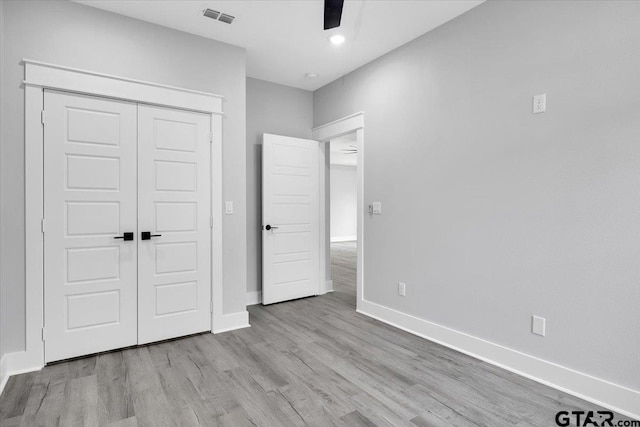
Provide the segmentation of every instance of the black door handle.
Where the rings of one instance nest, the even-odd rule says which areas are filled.
[[[141,240],[150,240],[152,236],[153,237],[159,237],[163,235],[159,234],[151,234],[151,232],[147,232],[141,232]]]
[[[122,239],[125,241],[130,241],[134,240],[134,233],[132,232],[127,232],[123,233],[123,236],[119,236],[113,238],[115,239]]]
[[[278,227],[276,226],[266,225],[266,227],[265,227],[267,231],[271,230],[272,229],[278,229]]]

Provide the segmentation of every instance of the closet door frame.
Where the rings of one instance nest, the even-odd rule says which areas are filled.
[[[44,155],[43,151],[44,133],[47,118],[44,106],[44,90],[48,89],[113,99],[154,106],[204,113],[211,115],[211,213],[211,285],[212,331],[218,331],[223,323],[222,289],[222,136],[223,96],[219,95],[137,80],[31,60],[24,58],[25,78],[24,82],[25,100],[25,276],[26,285],[25,304],[26,313],[25,338],[25,351],[13,353],[10,368],[13,374],[38,370],[44,366],[44,344],[47,336],[44,321],[44,237],[46,233],[46,219],[44,215]]]

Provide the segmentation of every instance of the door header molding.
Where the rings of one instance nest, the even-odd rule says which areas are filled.
[[[106,97],[148,104],[216,114],[223,114],[222,104],[224,97],[220,95],[155,83],[106,74],[28,59],[23,59],[25,74],[24,85]]]
[[[312,138],[322,143],[341,136],[358,130],[364,128],[364,112],[359,112],[316,127],[312,128]]]

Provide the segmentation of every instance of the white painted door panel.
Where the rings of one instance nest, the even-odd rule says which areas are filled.
[[[319,146],[317,141],[275,135],[263,134],[263,169],[262,173],[263,191],[263,305],[319,294]]]
[[[44,204],[45,208],[44,261],[45,326],[46,330],[45,361],[49,362],[137,344],[137,255],[136,242],[113,238],[136,230],[136,128],[136,105],[130,103],[45,91],[44,99],[46,123],[44,127]]]
[[[138,181],[139,191],[138,240],[145,231],[157,236],[139,241],[138,324],[138,339],[140,344],[211,330],[210,313],[211,290],[210,193],[210,115],[139,105],[138,110]]]

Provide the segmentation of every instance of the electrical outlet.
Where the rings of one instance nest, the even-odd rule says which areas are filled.
[[[398,294],[403,297],[406,296],[406,284],[401,282],[399,282],[398,285]]]
[[[546,94],[538,94],[540,95],[535,95],[533,98],[533,114],[545,113],[546,109]]]
[[[533,315],[535,316],[532,316],[532,333],[538,335],[543,336],[544,338],[546,331],[546,319],[542,317],[537,316]]]

